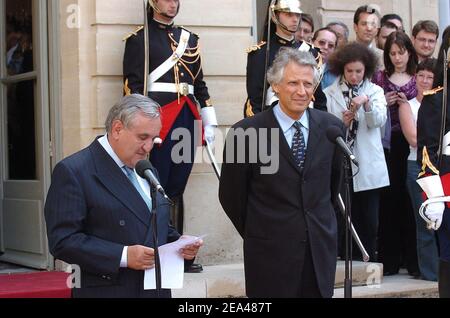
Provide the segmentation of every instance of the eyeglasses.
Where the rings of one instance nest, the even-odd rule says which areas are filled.
[[[369,26],[373,28],[378,28],[378,23],[374,22],[373,22],[362,21],[358,24],[363,27],[367,27]]]
[[[320,47],[326,47],[331,50],[335,49],[336,45],[336,44],[332,42],[328,42],[324,40],[318,40],[318,42],[316,43],[318,43]]]
[[[423,44],[426,44],[427,43],[432,45],[437,43],[437,40],[432,39],[428,39],[422,38],[418,37],[420,38],[416,38],[417,41]]]

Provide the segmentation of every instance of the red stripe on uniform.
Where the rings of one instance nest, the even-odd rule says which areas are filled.
[[[191,99],[186,96],[183,96],[178,103],[178,99],[171,103],[165,105],[161,107],[162,119],[162,128],[160,133],[160,137],[164,142],[173,126],[183,107],[187,104],[193,114],[195,119],[200,121],[201,118],[196,105],[192,101]],[[202,142],[203,140],[203,130],[202,132]]]
[[[444,196],[450,196],[450,173],[448,173],[440,177],[441,181],[444,192]],[[427,199],[427,197],[425,193],[423,191],[422,196],[424,201],[428,200]],[[450,207],[450,202],[447,202],[446,204],[449,209]],[[431,176],[431,174],[430,174],[428,174],[424,177]]]

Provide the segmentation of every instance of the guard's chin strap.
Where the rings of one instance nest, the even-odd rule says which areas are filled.
[[[178,6],[177,11],[175,15],[175,16],[172,17],[167,14],[168,13],[163,12],[158,8],[156,4],[155,5],[156,8],[155,8],[150,5],[151,10],[152,9],[159,14],[165,17],[166,18],[173,20],[174,20],[177,15],[178,15],[180,8],[180,3]]]
[[[294,31],[288,29],[285,25],[280,22],[278,17],[277,17],[275,12],[274,11],[274,15],[272,19],[274,23],[284,30],[285,31],[291,33],[293,35],[299,30],[300,26],[301,20],[299,22],[296,30]]]
[[[173,21],[178,13],[177,11],[177,14],[174,16],[173,17],[168,15],[169,14],[163,13],[161,13],[159,14],[167,18],[172,20]]]
[[[285,25],[277,21],[275,23],[279,26],[285,31],[291,33],[293,35],[298,31],[299,27],[297,27],[297,30],[293,31],[288,29]]]

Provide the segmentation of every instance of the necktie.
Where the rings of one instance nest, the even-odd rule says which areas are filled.
[[[123,168],[126,173],[127,176],[130,181],[139,193],[147,205],[150,211],[152,210],[152,201],[150,197],[144,193],[144,191],[140,185],[135,174],[134,170],[126,166],[123,167]]]
[[[305,150],[306,146],[304,136],[301,130],[301,126],[300,123],[296,122],[292,125],[296,130],[292,140],[292,152],[298,167],[302,169],[304,167],[305,155]]]

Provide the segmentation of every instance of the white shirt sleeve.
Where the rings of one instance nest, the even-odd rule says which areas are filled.
[[[126,268],[128,267],[127,254],[128,250],[128,246],[125,246],[123,250],[121,259],[120,266],[122,268]]]

